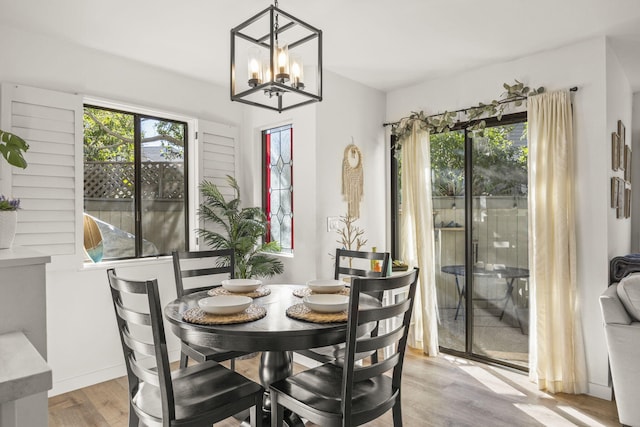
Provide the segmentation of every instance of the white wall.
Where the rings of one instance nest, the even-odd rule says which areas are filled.
[[[243,191],[253,197],[242,200],[257,206],[261,204],[260,172],[261,154],[261,130],[287,123],[293,123],[294,133],[294,253],[292,257],[282,257],[286,272],[280,277],[274,278],[271,282],[303,283],[310,279],[332,277],[334,265],[329,253],[335,253],[338,235],[334,232],[327,232],[327,216],[346,215],[347,205],[341,193],[342,160],[344,149],[353,140],[363,153],[364,169],[364,195],[360,208],[362,217],[355,223],[365,230],[368,241],[366,249],[376,245],[380,251],[386,249],[385,230],[388,209],[385,205],[385,191],[388,175],[385,170],[385,144],[383,127],[385,94],[326,71],[323,75],[323,99],[321,103],[286,111],[280,114],[263,109],[251,108],[246,110],[243,140],[248,142],[241,146],[243,163],[240,169],[247,187]]]
[[[316,265],[312,262],[316,248],[314,243],[316,239],[313,217],[316,206],[315,192],[316,174],[315,152],[316,140],[316,104],[294,109],[279,113],[264,109],[251,107],[245,109],[241,153],[240,173],[244,182],[242,201],[244,206],[262,206],[262,148],[261,131],[286,124],[293,124],[293,188],[294,254],[281,256],[284,266],[284,272],[281,276],[272,278],[269,282],[290,283],[302,283],[315,276]]]
[[[632,187],[632,215],[631,220],[632,224],[631,237],[631,252],[636,253],[640,252],[640,181],[638,177],[640,173],[640,92],[633,94],[632,103],[632,122],[631,126],[627,128],[627,138],[632,138],[632,180],[635,184]]]
[[[125,103],[141,104],[145,107],[166,110],[222,123],[240,124],[242,105],[230,102],[228,89],[123,58],[109,55],[71,43],[45,37],[0,25],[0,51],[2,58],[0,65],[0,81],[27,85],[66,92],[83,94],[110,99]]]
[[[347,201],[341,193],[342,179],[342,163],[345,148],[353,141],[362,153],[364,178],[364,193],[360,208],[360,217],[354,224],[365,231],[366,245],[362,250],[370,250],[374,246],[380,251],[390,251],[390,245],[386,240],[386,227],[389,222],[390,209],[385,198],[389,181],[387,162],[388,143],[385,139],[384,132],[385,97],[383,93],[331,73],[326,73],[326,92],[325,101],[318,106],[318,142],[316,148],[316,158],[318,178],[316,190],[317,206],[314,218],[317,235],[316,241],[318,246],[315,262],[318,266],[319,277],[332,277],[334,269],[333,259],[328,255],[336,252],[339,237],[335,231],[327,232],[327,216],[345,216],[347,212]]]
[[[590,394],[605,398],[611,397],[608,379],[608,362],[598,301],[598,297],[608,284],[608,263],[611,232],[604,224],[608,224],[611,212],[609,207],[610,133],[606,136],[610,128],[607,111],[607,44],[603,37],[504,63],[494,65],[394,91],[387,95],[387,121],[394,121],[406,116],[412,111],[423,110],[428,113],[456,110],[496,99],[501,95],[503,82],[513,83],[514,78],[531,86],[543,86],[549,91],[577,86],[580,90],[574,94],[575,135],[577,144],[576,162],[577,188],[577,272],[579,307],[582,313]],[[627,103],[624,99],[621,108],[626,120],[630,116]],[[623,95],[615,95],[611,99],[612,104]],[[624,253],[628,248],[620,247]]]
[[[631,146],[632,114],[632,95],[629,81],[614,51],[607,44],[606,57],[606,108],[607,116],[605,134],[603,140],[608,143],[602,145],[608,146],[608,155],[609,163],[601,166],[607,171],[607,177],[618,177],[624,180],[624,170],[613,171],[611,167],[611,132],[617,132],[618,120],[622,120],[626,128],[626,144]],[[630,253],[631,245],[631,220],[617,218],[615,209],[608,207],[608,229],[609,233],[608,240],[609,244],[608,253],[609,258]]]
[[[242,120],[242,105],[230,102],[227,88],[216,86],[132,61],[80,47],[72,43],[41,37],[37,34],[18,31],[6,26],[0,26],[0,81],[92,96],[222,123],[239,125]],[[76,265],[61,265],[54,262],[47,267],[47,289],[48,361],[53,370],[53,395],[125,374],[122,350],[117,333],[112,304],[105,272],[108,264],[87,268]],[[164,304],[175,297],[172,266],[169,259],[117,263],[118,273],[141,278],[158,277]],[[171,353],[175,358],[178,348],[177,341],[171,333],[167,333]]]

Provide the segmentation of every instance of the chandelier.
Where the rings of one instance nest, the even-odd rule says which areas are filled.
[[[230,76],[231,100],[280,112],[322,100],[322,31],[313,27],[278,8],[278,1],[274,0],[274,4],[231,30],[231,57]]]

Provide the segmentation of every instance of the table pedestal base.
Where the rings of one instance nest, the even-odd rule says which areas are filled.
[[[285,378],[293,374],[293,357],[291,351],[264,351],[261,356],[259,372],[261,383],[265,389],[263,404],[263,426],[270,426],[271,408],[271,400],[269,390],[269,385],[274,382]],[[304,424],[298,415],[289,411],[285,411],[285,417],[284,422],[287,427],[304,427]],[[243,427],[251,426],[247,418],[242,424]]]

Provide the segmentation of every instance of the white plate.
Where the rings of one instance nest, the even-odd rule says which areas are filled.
[[[239,293],[250,292],[254,291],[263,283],[259,280],[251,279],[226,279],[221,282],[223,288],[231,292],[235,292]]]
[[[303,303],[309,308],[314,311],[330,313],[344,311],[348,309],[349,297],[344,295],[328,294],[319,294],[315,295],[311,295],[303,297]]]
[[[244,296],[221,295],[200,299],[198,302],[199,307],[205,312],[213,314],[232,314],[241,312],[247,308],[253,302],[252,298]]]
[[[327,293],[335,293],[339,292],[344,288],[345,282],[340,280],[326,279],[318,279],[316,280],[311,280],[307,282],[307,285],[313,292],[322,294]]]

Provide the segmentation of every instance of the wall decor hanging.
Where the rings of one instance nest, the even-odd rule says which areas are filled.
[[[348,217],[359,218],[359,208],[360,202],[363,196],[363,164],[362,153],[355,144],[351,143],[345,148],[344,153],[342,167],[342,193],[346,198],[348,205]]]
[[[611,207],[616,209],[616,218],[629,218],[631,215],[631,183],[632,155],[631,144],[626,144],[626,127],[621,120],[617,120],[617,130],[612,133],[611,147],[612,167],[612,171],[622,171],[623,177],[611,176]]]
[[[617,171],[620,166],[620,138],[617,132],[612,132],[611,137],[611,146],[612,168],[613,171]]]

